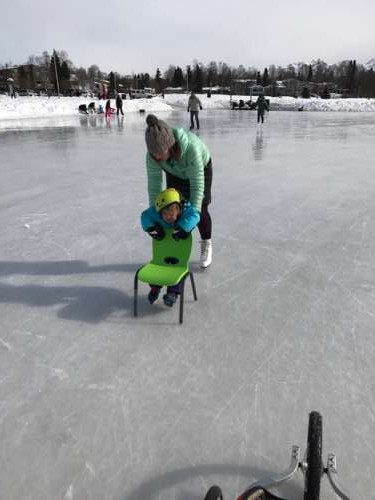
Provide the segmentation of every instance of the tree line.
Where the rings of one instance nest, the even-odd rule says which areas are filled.
[[[295,64],[290,64],[286,67],[271,65],[261,71],[254,67],[246,67],[242,65],[234,67],[222,62],[211,62],[206,65],[197,61],[188,66],[170,65],[163,73],[160,68],[156,68],[154,76],[147,73],[141,73],[129,75],[122,75],[114,70],[107,73],[101,71],[98,65],[93,64],[87,68],[75,66],[65,51],[54,51],[50,54],[46,51],[39,56],[30,55],[26,64],[38,69],[38,82],[45,86],[49,83],[56,89],[59,84],[61,91],[67,91],[71,88],[73,83],[83,89],[93,89],[99,81],[108,80],[110,92],[121,89],[153,87],[158,92],[163,92],[167,87],[180,88],[201,92],[206,88],[218,87],[223,90],[230,91],[235,81],[246,80],[251,80],[264,87],[274,84],[278,81],[294,80],[314,84],[324,84],[332,90],[338,89],[351,96],[360,97],[375,97],[375,77],[374,70],[359,64],[354,60],[346,60],[330,65],[320,59],[315,60],[308,64],[302,62]]]

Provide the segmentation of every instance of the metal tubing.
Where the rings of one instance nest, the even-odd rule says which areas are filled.
[[[250,485],[248,489],[253,488],[259,487],[265,489],[271,488],[287,480],[291,479],[294,474],[298,470],[300,457],[300,447],[293,444],[291,454],[291,459],[289,467],[284,472],[272,475],[273,476],[266,477]]]
[[[185,278],[183,278],[182,282],[180,298],[180,302],[179,319],[179,323],[182,324],[183,322],[183,314],[184,298]]]
[[[194,300],[196,301],[198,300],[196,290],[195,284],[194,277],[192,272],[189,272],[191,284],[193,292]]]
[[[347,494],[343,492],[342,488],[339,485],[337,481],[336,457],[334,454],[330,453],[329,455],[328,453],[327,468],[327,472],[328,478],[332,487],[337,495],[342,499],[345,500],[350,500],[350,498]]]
[[[138,311],[137,307],[138,301],[138,274],[140,270],[139,268],[136,272],[134,280],[134,291],[133,310],[134,316],[137,317],[138,315]]]

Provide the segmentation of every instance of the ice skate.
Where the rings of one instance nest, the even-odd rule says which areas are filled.
[[[152,304],[158,299],[160,292],[160,288],[158,287],[151,287],[151,289],[148,295],[148,300],[150,304]]]
[[[173,306],[177,300],[177,293],[171,292],[169,292],[163,296],[163,301],[165,305],[169,307],[173,307]]]
[[[208,240],[201,240],[201,248],[200,265],[202,268],[206,268],[211,265],[212,261],[212,243],[211,239],[206,239]]]

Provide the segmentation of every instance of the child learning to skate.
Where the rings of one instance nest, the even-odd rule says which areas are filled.
[[[158,240],[162,240],[165,235],[164,228],[173,228],[172,236],[175,240],[186,239],[199,222],[200,215],[197,209],[188,201],[183,200],[179,191],[173,188],[169,188],[159,193],[156,199],[155,206],[150,207],[141,213],[141,223],[143,230],[147,232],[151,237]],[[181,282],[179,284],[167,287],[167,292],[163,297],[164,304],[170,307],[176,302],[178,294],[181,293]],[[158,299],[162,286],[150,284],[151,289],[148,295],[148,299],[151,305]]]

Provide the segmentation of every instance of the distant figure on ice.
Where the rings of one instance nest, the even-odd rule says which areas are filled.
[[[106,102],[105,109],[105,118],[106,118],[110,117],[111,113],[111,102],[109,98]]]
[[[116,102],[117,114],[118,116],[121,111],[121,115],[124,115],[122,107],[123,106],[123,102],[120,94],[118,93],[116,98]]]
[[[12,98],[16,98],[16,96],[15,89],[13,83],[9,82],[8,84],[9,92],[9,96]]]
[[[95,114],[96,111],[95,106],[95,102],[90,102],[88,106],[88,112],[92,114]]]
[[[173,188],[168,188],[160,193],[156,198],[155,204],[151,206],[141,214],[141,223],[143,230],[147,232],[151,237],[157,240],[162,240],[165,235],[164,228],[173,228],[172,236],[176,241],[186,239],[194,228],[196,227],[200,219],[200,215],[197,209],[188,201],[183,200],[180,192]],[[167,287],[167,292],[163,297],[164,305],[172,307],[176,301],[178,296],[181,292],[182,284],[178,283],[177,285]],[[150,284],[151,289],[148,295],[148,301],[152,304],[158,299],[162,287],[157,285]]]
[[[187,109],[188,113],[190,110],[190,122],[191,124],[190,129],[194,129],[194,119],[195,117],[196,126],[198,130],[200,127],[198,113],[199,115],[199,110],[202,110],[202,107],[201,102],[194,92],[191,92],[191,94],[188,101],[188,105]]]
[[[269,111],[269,105],[267,101],[263,95],[259,95],[257,100],[255,106],[257,109],[257,122],[258,124],[261,120],[262,124],[264,121],[264,116],[265,110]]]
[[[87,104],[86,106],[86,104],[82,104],[78,106],[79,113],[84,114],[88,114]]]

